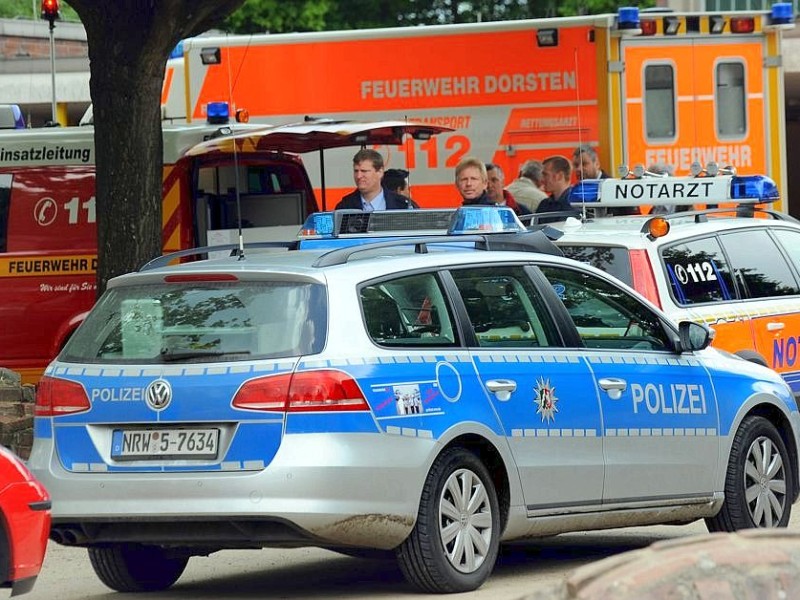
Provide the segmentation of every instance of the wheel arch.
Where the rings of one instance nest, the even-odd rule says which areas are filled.
[[[507,524],[510,511],[511,499],[511,481],[506,464],[500,451],[493,443],[481,435],[473,433],[459,435],[451,440],[442,448],[442,452],[450,448],[458,447],[469,451],[476,455],[487,467],[492,478],[497,495],[500,512],[500,519],[501,531],[504,531]]]
[[[800,494],[800,481],[798,449],[791,425],[790,421],[786,414],[776,406],[771,404],[762,403],[751,408],[744,416],[759,416],[764,418],[771,422],[777,429],[790,455],[792,461],[791,470],[793,477],[794,488],[791,496],[793,504],[797,499]]]

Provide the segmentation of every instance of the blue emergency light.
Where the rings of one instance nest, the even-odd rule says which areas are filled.
[[[785,25],[794,23],[793,11],[793,7],[791,3],[781,2],[772,5],[770,15],[770,25]]]
[[[617,30],[634,30],[640,28],[640,24],[639,11],[638,7],[619,7],[617,15]]]
[[[754,175],[752,176],[736,176],[731,179],[730,197],[732,201],[746,202],[767,203],[773,202],[779,200],[779,192],[776,184],[771,178],[764,176]]]
[[[225,124],[229,122],[230,113],[228,102],[221,102],[208,102],[206,110],[208,124]]]
[[[482,233],[518,232],[525,231],[524,227],[519,221],[511,207],[487,206],[467,206],[459,208],[454,215],[453,221],[448,231],[448,235],[462,235]]]

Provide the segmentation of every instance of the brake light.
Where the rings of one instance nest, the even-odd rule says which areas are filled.
[[[225,273],[204,273],[200,274],[190,274],[168,275],[163,278],[166,283],[182,283],[205,282],[230,281],[238,281],[238,277],[236,275]]]
[[[732,33],[745,34],[753,33],[755,29],[755,20],[751,17],[732,17],[730,21],[730,29]]]
[[[631,268],[633,288],[661,309],[661,305],[658,293],[654,273],[646,250],[642,249],[631,249],[629,253]]]
[[[263,377],[249,381],[238,391],[232,402],[233,407],[246,410],[290,412],[326,411],[367,411],[369,407],[363,394],[356,381],[344,372],[333,370],[317,370]]]
[[[92,408],[84,387],[76,382],[44,376],[37,385],[35,410],[34,415],[40,417],[52,417],[78,413],[87,411]]]

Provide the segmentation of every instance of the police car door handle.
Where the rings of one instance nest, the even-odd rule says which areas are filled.
[[[622,394],[627,389],[627,383],[625,380],[617,378],[603,378],[598,381],[599,386],[608,393],[609,398],[612,400],[617,400],[621,398]]]
[[[784,329],[785,325],[783,322],[769,322],[771,323],[767,323],[766,327],[767,331],[779,331]]]
[[[497,379],[495,380],[490,380],[485,382],[487,389],[492,393],[501,401],[505,401],[509,399],[511,395],[516,389],[517,385],[515,381],[506,379]]]

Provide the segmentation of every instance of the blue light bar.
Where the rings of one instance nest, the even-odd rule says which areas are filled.
[[[600,201],[600,186],[601,180],[584,180],[574,185],[570,190],[568,201],[572,204],[579,204],[596,203]]]
[[[228,123],[230,115],[229,106],[227,102],[209,102],[207,105],[207,122],[210,124],[221,124]]]
[[[732,201],[744,202],[767,203],[773,202],[779,200],[779,194],[777,186],[773,180],[766,176],[752,175],[754,176],[736,176],[731,179],[730,197]]]
[[[466,206],[458,209],[447,234],[457,235],[483,233],[517,232],[526,231],[511,208],[505,207],[485,205],[486,206]]]
[[[780,3],[772,4],[770,16],[770,25],[779,25],[792,24],[794,21],[792,3],[782,2]]]
[[[617,30],[623,30],[640,29],[640,24],[639,11],[638,7],[621,7],[618,9],[617,20]]]

